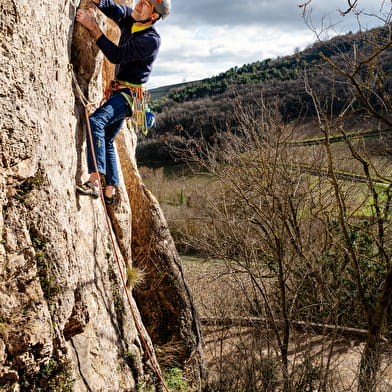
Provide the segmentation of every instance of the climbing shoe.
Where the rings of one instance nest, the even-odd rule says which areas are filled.
[[[109,197],[105,195],[104,196],[105,204],[108,206],[110,206],[114,204],[115,200],[115,196]]]
[[[77,186],[76,189],[77,193],[81,195],[83,195],[90,196],[94,198],[98,198],[99,196],[99,190],[97,187],[96,188],[92,182],[87,182],[85,183]]]

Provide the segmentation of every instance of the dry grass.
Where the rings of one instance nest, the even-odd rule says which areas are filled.
[[[220,191],[225,203],[212,203],[215,213],[210,215],[206,206],[218,198],[217,186],[209,178],[181,173],[167,176],[163,169],[154,170],[142,168],[141,173],[146,185],[159,199],[180,253],[191,251],[212,255],[215,249],[216,257],[225,257],[238,256],[236,244],[241,243],[250,248],[255,244],[263,249],[256,231],[249,230],[249,218],[242,216],[237,221],[233,215],[218,215],[227,211],[237,199],[231,199],[230,190],[224,187]],[[282,345],[278,344],[279,333],[272,335],[270,330],[265,327],[250,327],[227,325],[204,328],[207,358],[210,368],[209,381],[210,391],[235,392],[273,392],[278,390],[282,378],[280,358]],[[254,277],[263,283],[263,292],[252,289],[251,278],[240,265],[234,270],[229,263],[218,260],[187,259],[184,263],[185,273],[199,312],[204,318],[219,318],[265,316],[266,308],[271,307],[275,319],[281,318],[278,293],[271,290],[278,280],[265,278],[259,279],[266,271],[253,269],[254,260],[259,260],[256,253],[247,261]],[[358,377],[357,372],[363,346],[362,342],[337,336],[316,335],[310,331],[305,332],[291,331],[289,350],[290,392],[316,391],[343,392],[355,390]],[[313,177],[304,174],[296,183],[295,193],[302,195],[299,199],[304,201],[306,195],[312,203],[300,204],[293,217],[303,221],[303,239],[309,241],[307,250],[308,262],[315,262],[311,272],[308,265],[298,265],[299,259],[295,259],[284,273],[292,273],[294,268],[304,275],[292,275],[291,280],[286,275],[285,284],[294,290],[289,295],[304,295],[307,299],[305,281],[314,273],[313,279],[317,280],[320,262],[319,257],[329,255],[328,262],[334,263],[333,257],[341,257],[341,252],[335,250],[336,232],[331,231],[332,239],[326,237],[327,244],[318,243],[316,226],[308,222],[315,217],[332,216],[337,207],[330,179]],[[370,199],[366,185],[339,181],[342,200],[350,213],[366,217]],[[311,319],[321,317],[321,321],[333,319],[334,293],[329,297],[311,289],[325,287],[318,284],[308,289],[315,302],[295,301],[299,308],[294,310],[298,316],[302,306],[315,308],[305,312]],[[324,168],[328,164],[321,147],[303,147],[295,150],[295,155],[292,159],[292,151],[282,157]],[[346,158],[350,155],[346,145],[338,144],[332,147],[336,156],[334,163],[336,170],[363,174],[358,160]],[[379,156],[373,161],[372,174],[391,175],[390,158]],[[383,371],[380,376],[379,391],[391,391],[389,383],[391,370],[385,353]],[[231,241],[224,242],[224,224],[230,229]],[[288,188],[274,189],[276,197],[290,192]],[[233,159],[228,166],[230,175],[234,173],[233,166],[237,161]],[[329,252],[318,254],[318,247],[325,245]],[[297,278],[305,291],[296,290]],[[192,246],[192,237],[197,238],[198,245]],[[255,183],[266,176],[253,177]],[[246,157],[240,151],[238,161]],[[323,306],[317,310],[318,299]],[[262,254],[267,262],[269,253]],[[346,313],[345,309],[338,308],[339,312]],[[248,179],[249,169],[243,177]],[[215,247],[221,247],[221,252],[216,251]],[[167,358],[172,357],[168,348]],[[255,169],[256,165],[245,166]],[[330,287],[326,284],[328,294]]]
[[[127,281],[127,287],[132,289],[140,285],[144,282],[145,278],[145,271],[139,268],[133,267],[127,267],[126,271]]]
[[[176,243],[178,249],[180,253],[186,253],[191,249],[186,245],[182,244],[183,238],[189,236],[197,236],[206,229],[204,222],[205,216],[204,207],[202,204],[207,189],[211,189],[213,185],[210,177],[204,174],[194,174],[185,166],[181,166],[173,172],[166,174],[164,168],[154,169],[142,167],[139,170],[145,184],[158,200],[168,223],[170,231]]]
[[[202,253],[204,249],[194,248],[187,239],[200,237],[203,233],[207,233],[209,229],[210,219],[206,212],[206,201],[212,197],[217,185],[211,177],[205,174],[196,174],[186,165],[181,165],[177,167],[153,169],[145,167],[139,169],[144,182],[149,190],[153,193],[160,203],[173,237],[181,254],[192,252]],[[348,207],[356,215],[367,215],[369,211],[369,201],[372,201],[366,184],[340,181],[342,192]],[[323,146],[295,147],[295,159],[297,163],[309,164],[314,168],[327,168],[327,161]],[[334,155],[334,166],[335,170],[351,173],[363,174],[363,169],[358,161],[351,158],[348,147],[344,144],[337,144],[332,147]],[[324,198],[319,200],[317,204],[330,205],[330,209],[335,207],[334,193],[329,179],[309,176],[307,181],[313,189],[319,187],[318,193]],[[379,155],[371,157],[372,164],[369,171],[373,177],[380,175],[388,178],[392,178],[392,168],[390,156]],[[362,141],[354,141],[354,146],[366,157],[367,153]]]
[[[271,331],[259,325],[252,327],[226,324],[228,325],[204,326],[203,333],[207,365],[209,370],[208,381],[211,391],[222,391],[271,392],[278,391],[280,386],[279,352],[276,340]],[[364,345],[358,338],[315,334],[311,332],[293,331],[289,352],[290,369],[292,382],[291,391],[299,392],[308,391],[320,391],[324,381],[328,392],[351,392],[356,390],[358,375],[358,367]],[[186,278],[201,316],[209,318],[228,318],[238,316],[245,316],[250,313],[246,306],[247,299],[238,288],[238,279],[242,279],[242,283],[246,285],[248,280],[246,276],[233,278],[228,272],[223,262],[184,257],[183,264]],[[389,362],[392,348],[386,347],[379,382],[378,392],[392,392],[392,367]]]

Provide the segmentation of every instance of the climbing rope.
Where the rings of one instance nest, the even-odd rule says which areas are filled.
[[[104,212],[106,222],[113,250],[114,255],[121,279],[122,284],[133,319],[144,349],[147,354],[153,369],[155,373],[166,392],[170,392],[163,378],[159,369],[156,365],[151,351],[143,335],[142,328],[136,315],[136,310],[135,310],[127,287],[126,282],[116,247],[112,230],[111,223],[106,206],[102,184],[99,175],[98,178],[98,182],[100,197]],[[91,128],[89,118],[88,110],[90,106],[95,105],[95,103],[90,103],[83,93],[76,78],[72,65],[70,67],[71,73],[76,90],[84,108],[85,118],[86,118],[88,134],[94,166],[96,173],[99,173],[95,154]]]

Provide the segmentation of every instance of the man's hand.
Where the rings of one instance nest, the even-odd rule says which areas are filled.
[[[103,34],[98,25],[96,19],[95,11],[91,8],[87,10],[79,9],[77,12],[76,16],[76,20],[80,23],[86,28],[93,34],[95,40],[96,40]]]

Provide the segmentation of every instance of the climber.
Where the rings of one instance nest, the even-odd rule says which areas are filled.
[[[93,0],[99,9],[119,26],[121,33],[118,46],[108,39],[97,24],[95,13],[92,8],[77,11],[76,20],[89,30],[100,49],[110,62],[116,64],[115,71],[115,82],[120,89],[112,92],[110,98],[92,114],[89,118],[98,172],[96,172],[89,138],[87,138],[87,157],[89,178],[84,184],[76,186],[77,193],[95,198],[99,198],[99,174],[105,175],[105,184],[104,197],[107,205],[113,204],[116,188],[119,184],[116,154],[114,140],[122,125],[125,117],[129,117],[132,113],[131,102],[127,97],[130,93],[129,86],[141,86],[146,83],[152,70],[152,65],[157,56],[160,45],[160,36],[153,26],[157,20],[165,18],[170,12],[171,0],[140,0],[133,9],[127,6],[117,4],[112,0]]]

